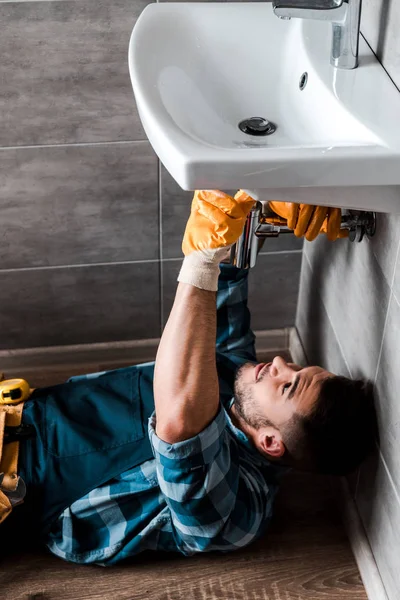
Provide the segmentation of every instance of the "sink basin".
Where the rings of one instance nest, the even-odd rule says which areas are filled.
[[[275,17],[270,3],[161,3],[148,5],[139,18],[132,33],[129,51],[130,73],[138,110],[148,138],[164,165],[183,189],[242,188],[252,191],[257,198],[293,199],[302,187],[306,199],[318,194],[320,203],[400,212],[400,137],[400,94],[361,36],[360,41],[360,67],[351,71],[335,69],[330,64],[331,26],[328,22],[293,19],[286,22]],[[248,135],[239,129],[239,122],[252,117],[262,117],[276,125],[276,132],[267,136]],[[365,186],[362,194],[353,187]],[[380,206],[373,206],[378,195]],[[344,199],[338,200],[338,188]],[[323,202],[320,188],[325,189]],[[385,194],[380,186],[387,186]]]

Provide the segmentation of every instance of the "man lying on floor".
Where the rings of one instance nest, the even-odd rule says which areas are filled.
[[[4,437],[3,458],[19,445],[18,473],[5,473],[0,494],[4,539],[4,526],[23,525],[22,530],[33,530],[54,555],[76,563],[111,565],[149,549],[179,552],[185,555],[208,551],[229,551],[239,549],[262,536],[270,520],[280,477],[290,467],[343,475],[356,468],[373,446],[375,419],[371,391],[362,381],[352,381],[315,366],[302,368],[277,357],[270,364],[257,364],[247,302],[247,272],[220,263],[227,255],[227,249],[239,236],[253,201],[242,192],[234,198],[220,192],[196,192],[183,243],[184,255],[175,301],[159,347],[156,362],[83,377],[75,377],[65,384],[34,390],[23,406],[22,427],[11,443],[11,427]]]

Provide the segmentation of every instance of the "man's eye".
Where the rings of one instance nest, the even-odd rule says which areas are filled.
[[[292,384],[290,383],[286,383],[285,385],[284,383],[282,394],[285,393],[286,390],[290,388]]]

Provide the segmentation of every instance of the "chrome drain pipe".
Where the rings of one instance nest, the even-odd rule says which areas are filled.
[[[230,263],[236,267],[246,269],[255,267],[257,255],[263,239],[270,237],[277,237],[282,234],[294,234],[293,230],[287,227],[284,220],[271,211],[265,215],[262,211],[263,209],[262,203],[257,201],[248,215],[243,232],[239,239],[231,248]],[[346,229],[350,232],[348,238],[350,242],[361,242],[366,234],[370,239],[375,234],[376,228],[376,216],[374,212],[354,211],[350,211],[342,216],[341,229]],[[276,222],[267,221],[272,220]]]

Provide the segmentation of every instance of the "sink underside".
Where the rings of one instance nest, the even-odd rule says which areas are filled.
[[[138,20],[132,35],[129,53],[130,71],[138,109],[148,138],[165,166],[184,189],[241,188],[264,190],[306,187],[400,186],[400,94],[363,39],[360,39],[360,67],[351,71],[334,69],[330,64],[331,25],[327,22],[298,20],[282,21],[276,18],[269,3],[189,3],[149,4]],[[249,117],[264,117],[276,125],[276,132],[266,137],[250,136],[239,130],[238,123]],[[305,72],[309,80],[302,91],[298,84]]]

